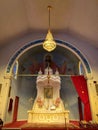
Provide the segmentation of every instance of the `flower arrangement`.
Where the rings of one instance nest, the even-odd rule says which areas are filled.
[[[42,101],[41,97],[38,97],[37,102],[39,107],[42,107],[44,102]]]
[[[57,98],[55,101],[54,105],[57,107],[59,106],[60,102],[60,98]]]

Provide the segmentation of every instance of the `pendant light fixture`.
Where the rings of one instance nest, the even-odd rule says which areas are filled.
[[[53,51],[56,47],[56,43],[51,32],[50,27],[50,11],[52,7],[50,6],[48,6],[49,16],[49,27],[48,32],[46,36],[45,41],[43,43],[43,48],[49,52]]]

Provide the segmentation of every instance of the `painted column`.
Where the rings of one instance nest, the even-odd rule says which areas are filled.
[[[98,108],[98,102],[97,104],[98,100],[96,103],[96,95],[97,97],[96,92],[95,86],[93,82],[93,78],[90,74],[88,75],[87,76],[87,81],[88,91],[90,103],[91,110],[92,116],[92,120],[96,122],[98,122],[98,116],[97,118]]]
[[[10,89],[11,79],[11,74],[5,74],[4,79],[3,87],[3,91],[2,104],[2,118],[5,123],[6,109],[7,111],[8,98]]]

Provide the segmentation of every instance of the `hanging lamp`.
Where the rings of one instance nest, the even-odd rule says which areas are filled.
[[[43,48],[49,52],[53,51],[56,47],[56,43],[51,32],[50,27],[50,11],[52,7],[50,6],[48,6],[49,16],[49,27],[48,32],[46,36],[45,41],[43,43]]]

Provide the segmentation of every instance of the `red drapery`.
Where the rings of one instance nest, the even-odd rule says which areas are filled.
[[[75,87],[78,94],[81,99],[82,103],[83,101],[84,107],[84,120],[88,121],[92,119],[91,114],[90,106],[88,94],[87,85],[86,78],[85,80],[84,76],[71,76],[71,78]]]
[[[13,115],[13,122],[17,121],[18,108],[19,98],[17,95],[15,98],[14,108]]]

